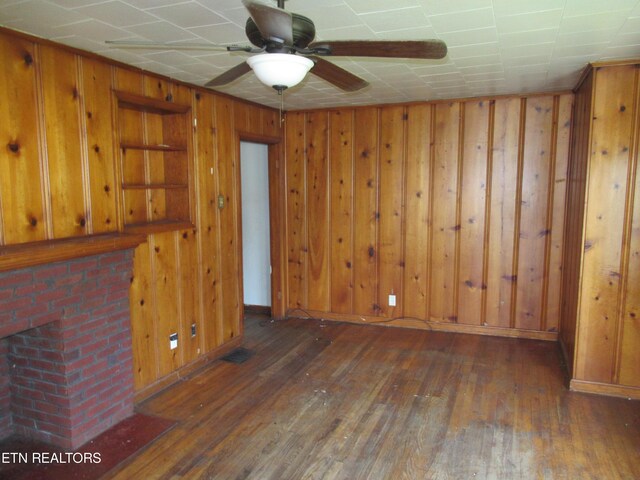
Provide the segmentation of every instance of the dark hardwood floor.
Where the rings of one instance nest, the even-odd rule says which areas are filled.
[[[640,402],[567,392],[558,346],[547,342],[299,320],[276,322],[255,316],[247,319],[245,347],[256,352],[245,364],[234,364],[219,361],[140,405],[139,411],[176,420],[178,425],[105,478],[302,479],[306,478],[375,479],[636,479],[640,478]]]

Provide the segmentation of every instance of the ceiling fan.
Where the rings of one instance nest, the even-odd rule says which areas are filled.
[[[280,93],[285,89],[299,83],[309,71],[339,88],[348,92],[360,90],[368,85],[367,81],[326,60],[321,57],[342,56],[424,59],[441,59],[447,54],[446,44],[439,40],[407,41],[362,40],[324,41],[314,42],[315,34],[315,26],[312,20],[304,16],[284,10],[284,0],[277,0],[277,8],[251,0],[241,0],[250,15],[246,23],[245,31],[249,41],[255,46],[224,46],[209,44],[162,44],[152,43],[107,41],[111,45],[128,48],[204,49],[223,48],[231,52],[235,51],[260,54],[255,55],[211,80],[204,86],[213,87],[225,85],[239,78],[253,69],[262,82],[274,88]]]

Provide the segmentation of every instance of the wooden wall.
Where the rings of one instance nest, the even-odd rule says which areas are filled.
[[[382,322],[395,325],[459,330],[482,333],[556,339],[559,324],[566,179],[573,95],[565,94],[358,108],[293,112],[287,113],[286,142],[288,297],[289,313],[361,322]],[[388,305],[388,294],[396,294],[397,306]]]
[[[242,297],[239,207],[239,132],[277,141],[281,133],[277,110],[262,108],[111,63],[101,59],[1,30],[0,47],[3,57],[3,68],[0,72],[0,173],[0,246],[27,242],[121,231],[123,224],[120,209],[120,188],[116,120],[117,110],[113,89],[161,99],[172,98],[177,103],[190,105],[197,124],[192,133],[194,228],[153,234],[135,252],[131,299],[135,384],[138,391],[174,374],[182,367],[224,347],[242,334]],[[134,126],[152,135],[153,126],[141,112]],[[170,351],[169,334],[179,333],[179,348]],[[225,197],[225,208],[218,210],[218,194]],[[196,337],[191,336],[191,324],[196,324]]]
[[[568,231],[567,255],[572,258],[565,284],[566,312],[562,338],[572,365],[572,387],[579,390],[611,393],[640,398],[640,185],[638,177],[640,122],[640,64],[599,66],[591,70],[577,92],[578,109],[572,160],[574,171],[570,194],[573,204],[571,214],[577,214]],[[583,215],[579,215],[581,205],[587,205]]]

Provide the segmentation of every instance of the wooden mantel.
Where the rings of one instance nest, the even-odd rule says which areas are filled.
[[[0,272],[83,257],[119,250],[134,248],[147,240],[146,235],[140,234],[103,234],[46,241],[33,242],[7,246],[0,246]]]

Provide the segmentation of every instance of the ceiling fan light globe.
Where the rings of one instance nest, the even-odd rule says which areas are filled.
[[[247,58],[247,62],[254,71],[259,80],[264,84],[270,87],[276,86],[289,88],[294,86],[301,82],[309,71],[314,65],[313,61],[305,57],[293,54],[281,53],[264,53]]]

